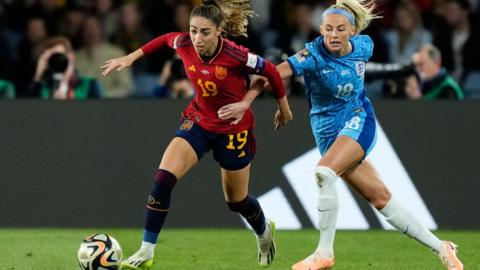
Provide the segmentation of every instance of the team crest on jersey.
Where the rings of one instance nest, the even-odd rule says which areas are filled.
[[[190,120],[184,120],[180,127],[180,130],[184,130],[188,131],[189,130],[193,127],[194,121]]]
[[[356,63],[355,61],[355,69],[358,75],[359,75],[363,77],[365,73],[365,62],[361,61],[357,61]]]
[[[308,57],[310,53],[309,52],[307,49],[304,49],[300,51],[295,55],[295,57],[299,63],[300,63],[306,60],[306,57]]]
[[[216,66],[215,69],[215,75],[217,79],[222,80],[226,78],[228,74],[227,67],[220,66]]]

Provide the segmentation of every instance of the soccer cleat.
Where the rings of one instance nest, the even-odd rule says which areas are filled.
[[[438,254],[443,263],[447,268],[449,270],[462,270],[464,269],[463,265],[457,256],[457,245],[449,241],[443,241],[443,245],[442,249]]]
[[[121,269],[140,270],[144,270],[151,269],[151,268],[153,264],[153,257],[148,256],[144,251],[140,249],[139,251],[138,251],[127,259],[121,262]]]
[[[273,261],[275,256],[276,248],[274,240],[275,228],[275,223],[267,219],[267,231],[266,235],[262,238],[256,235],[257,240],[258,252],[258,262],[260,266],[264,267],[268,267]]]
[[[319,254],[315,252],[303,260],[299,262],[298,262],[292,266],[292,270],[327,270],[332,269],[333,266],[335,261],[334,257],[326,259],[327,258],[321,258]]]

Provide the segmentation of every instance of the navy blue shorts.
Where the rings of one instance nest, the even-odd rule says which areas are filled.
[[[223,169],[230,170],[238,170],[247,166],[254,158],[256,146],[256,142],[253,129],[245,130],[235,134],[220,134],[207,131],[197,125],[194,121],[184,119],[176,133],[176,137],[184,138],[192,147],[196,153],[199,161],[206,153],[213,149],[213,154],[214,160],[218,162]]]

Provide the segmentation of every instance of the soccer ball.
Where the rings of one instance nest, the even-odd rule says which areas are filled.
[[[120,269],[120,265],[122,258],[122,251],[118,241],[111,236],[106,234],[98,233],[93,235],[92,235],[85,238],[80,245],[77,255],[78,262],[82,270],[115,270]]]

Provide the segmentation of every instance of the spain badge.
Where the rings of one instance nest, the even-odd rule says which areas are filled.
[[[217,79],[222,80],[226,78],[228,74],[227,67],[220,66],[216,66],[215,69],[215,75]]]

